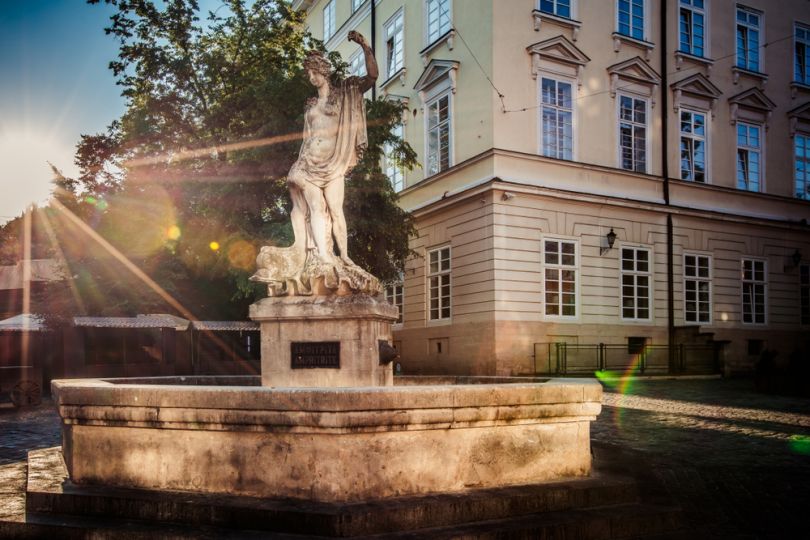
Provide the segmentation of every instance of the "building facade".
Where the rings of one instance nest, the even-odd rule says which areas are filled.
[[[354,73],[364,69],[357,45],[346,40],[351,29],[370,37],[381,72],[374,94],[407,103],[400,132],[418,153],[421,168],[401,172],[393,162],[384,164],[403,206],[415,215],[419,234],[411,244],[419,256],[409,261],[401,284],[389,288],[390,299],[402,306],[402,321],[394,328],[404,371],[427,373],[519,374],[543,371],[542,344],[675,345],[697,339],[723,345],[726,373],[750,371],[764,349],[776,351],[781,362],[810,349],[810,12],[806,0],[744,0],[296,0],[293,7],[306,10],[309,32],[345,58]]]

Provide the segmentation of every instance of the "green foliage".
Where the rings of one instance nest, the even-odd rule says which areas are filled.
[[[62,313],[127,314],[175,310],[124,266],[115,251],[131,261],[188,310],[202,318],[245,317],[248,305],[263,294],[263,288],[247,280],[254,270],[256,252],[263,245],[289,245],[292,241],[289,196],[285,177],[300,148],[305,102],[315,92],[302,71],[309,37],[304,31],[302,14],[291,10],[288,0],[223,0],[223,6],[201,20],[196,0],[102,0],[116,9],[105,31],[119,42],[119,55],[109,66],[127,101],[127,111],[103,133],[82,136],[75,153],[80,176],[70,180],[57,173],[57,206],[46,211],[58,238],[45,241],[53,256],[65,258],[72,279],[50,288],[47,309]],[[383,144],[403,168],[415,165],[415,155],[408,145],[390,134],[403,113],[400,104],[368,100],[369,148],[347,181],[345,209],[349,226],[349,254],[359,264],[385,281],[396,279],[409,255],[408,239],[415,232],[411,218],[396,205],[396,196],[380,167]],[[108,249],[90,238],[96,232],[113,247]],[[346,68],[337,54],[329,57],[338,71]],[[68,218],[67,211],[78,217],[86,228]]]

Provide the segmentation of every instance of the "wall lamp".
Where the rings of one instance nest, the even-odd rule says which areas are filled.
[[[603,248],[601,251],[601,255],[613,248],[617,237],[617,235],[612,227],[605,237],[607,242],[607,248]]]
[[[794,267],[798,267],[802,260],[802,256],[800,251],[797,248],[794,253],[791,256],[791,260],[793,264]]]

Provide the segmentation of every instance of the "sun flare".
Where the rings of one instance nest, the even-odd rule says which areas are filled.
[[[52,163],[66,174],[70,175],[73,161],[72,150],[69,146],[61,143],[46,135],[34,133],[28,130],[5,130],[0,132],[0,191],[3,195],[0,199],[0,222],[19,216],[30,204],[41,204],[47,201],[53,189],[52,180],[54,175],[48,162]]]

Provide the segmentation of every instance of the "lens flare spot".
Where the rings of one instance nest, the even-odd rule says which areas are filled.
[[[211,241],[209,244],[209,248],[213,251],[219,251],[220,247],[220,244],[216,241]]]
[[[237,240],[230,245],[228,251],[228,258],[231,266],[243,270],[251,270],[254,266],[257,253],[255,247],[248,242],[243,240]]]
[[[167,238],[170,240],[175,240],[179,239],[181,235],[181,231],[179,227],[177,225],[173,225],[167,229]]]
[[[810,455],[810,436],[800,435],[792,435],[790,438],[790,447],[792,451],[799,454]]]
[[[724,313],[721,313],[721,321],[726,322],[728,321],[728,315],[726,312],[722,312]]]
[[[97,203],[98,202],[96,198],[92,196],[86,196],[84,199],[85,202],[91,205],[95,206]]]

